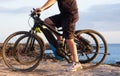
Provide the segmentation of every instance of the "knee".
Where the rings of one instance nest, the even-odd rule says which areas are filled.
[[[47,18],[43,21],[47,24],[50,25],[54,25],[54,23],[50,20],[52,19]]]
[[[47,18],[43,21],[46,23],[49,23],[49,18]]]

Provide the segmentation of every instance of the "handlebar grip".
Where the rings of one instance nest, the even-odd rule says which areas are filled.
[[[39,17],[40,15],[40,13],[36,13],[36,9],[34,7],[33,10],[32,9],[30,16],[32,17],[36,17],[34,16]]]

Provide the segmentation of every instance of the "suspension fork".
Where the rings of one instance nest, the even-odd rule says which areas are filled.
[[[28,53],[29,50],[26,49],[30,49],[33,50],[34,48],[33,47],[35,39],[33,39],[35,38],[31,35],[34,34],[34,31],[28,31],[30,32],[26,34],[29,36],[25,45],[25,47],[22,51],[22,53]],[[32,47],[31,48],[31,46],[32,46]]]

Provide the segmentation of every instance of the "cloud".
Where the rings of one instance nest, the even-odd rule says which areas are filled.
[[[90,8],[88,14],[89,12],[89,14],[93,19],[94,17],[96,21],[120,21],[120,4],[110,4],[108,5],[97,5]]]
[[[80,15],[80,19],[79,23],[81,26],[85,28],[88,27],[95,29],[101,30],[104,31],[102,30],[107,31],[111,31],[112,30],[113,31],[120,30],[120,4],[107,4],[105,5],[97,5],[93,6],[90,8],[89,9],[87,12],[81,12]]]
[[[10,8],[0,7],[0,13],[5,13],[12,14],[16,14],[27,13],[33,8],[31,7],[22,7],[14,9]]]

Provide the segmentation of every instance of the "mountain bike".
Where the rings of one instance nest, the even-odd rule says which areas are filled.
[[[67,45],[63,37],[63,41],[62,45],[58,42],[56,36],[52,33],[62,36],[62,30],[56,30],[52,28],[47,24],[40,18],[40,14],[35,14],[34,10],[32,10],[30,16],[30,18],[32,18],[34,23],[30,30],[28,31],[19,31],[12,34],[8,36],[4,42],[2,50],[2,56],[5,63],[11,70],[16,71],[31,71],[35,69],[37,67],[44,57],[46,48],[45,45],[45,43],[43,39],[39,34],[43,34],[47,40],[53,52],[53,55],[56,59],[61,60],[65,60],[69,63],[73,62],[72,61],[72,56]],[[82,63],[84,69],[91,68],[95,67],[101,64],[105,59],[108,54],[108,48],[107,43],[103,35],[98,32],[94,30],[88,29],[84,29],[86,30],[76,30],[74,34],[74,40],[77,47],[78,56],[79,58],[79,62]]]

